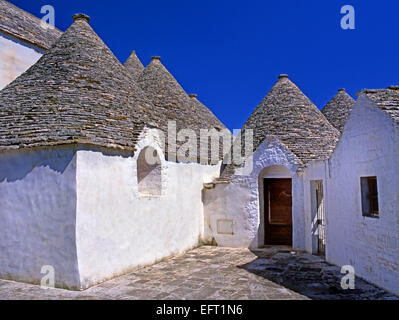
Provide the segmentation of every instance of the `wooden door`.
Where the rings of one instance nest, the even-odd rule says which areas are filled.
[[[292,179],[264,179],[264,197],[265,219],[265,245],[292,245]]]

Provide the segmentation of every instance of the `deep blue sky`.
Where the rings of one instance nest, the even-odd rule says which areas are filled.
[[[65,31],[72,22],[72,13],[83,12],[91,16],[91,25],[123,64],[132,49],[136,50],[144,65],[148,64],[151,56],[160,55],[163,63],[176,78],[188,93],[197,93],[200,99],[231,129],[240,128],[254,109],[274,84],[279,74],[286,73],[320,109],[341,87],[345,88],[353,97],[362,88],[384,88],[393,84],[399,84],[399,40],[399,2],[395,0],[350,0],[346,1],[322,0],[295,1],[291,0],[226,1],[214,0],[115,0],[111,1],[87,0],[10,0],[10,2],[40,17],[40,7],[49,4],[54,6],[56,13],[56,26]],[[356,30],[342,30],[340,26],[340,8],[347,3],[356,8]]]

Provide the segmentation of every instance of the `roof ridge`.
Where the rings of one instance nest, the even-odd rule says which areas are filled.
[[[359,98],[364,96],[372,102],[375,103],[378,108],[389,115],[394,122],[399,125],[399,86],[391,86],[385,89],[365,89],[359,92]]]
[[[54,25],[54,29],[45,29],[41,28],[41,19],[30,13],[5,0],[0,0],[0,32],[16,38],[22,41],[33,45],[42,50],[47,50],[63,32]],[[23,15],[27,19],[22,19]]]
[[[38,21],[36,22],[41,22],[41,19],[28,11],[25,10],[17,6],[9,1],[5,0],[0,0],[0,2],[2,1],[6,3],[10,6],[15,7],[13,8],[19,11],[23,11],[24,13],[25,14],[36,20]],[[55,26],[54,27],[54,28],[62,32],[62,31]]]

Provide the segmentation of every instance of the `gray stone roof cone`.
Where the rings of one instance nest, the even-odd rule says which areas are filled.
[[[214,128],[218,130],[221,130],[226,129],[225,125],[214,115],[212,111],[199,101],[198,96],[197,94],[189,94],[189,98],[190,97],[195,109],[198,111],[198,115],[200,119],[201,123],[203,123],[205,127]]]
[[[164,121],[171,120],[176,120],[178,128],[203,129],[224,126],[209,109],[208,109],[194,97],[190,97],[173,76],[164,66],[161,62],[160,57],[152,57],[152,61],[144,70],[140,75],[138,79],[138,83],[152,103],[154,104]]]
[[[339,89],[337,94],[329,101],[321,111],[330,123],[337,129],[342,133],[347,120],[348,120],[350,113],[353,108],[355,104],[355,100],[343,89]]]
[[[267,95],[258,106],[244,125],[243,129],[250,128],[254,130],[254,152],[267,135],[272,135],[277,137],[295,154],[305,163],[310,160],[316,160],[327,159],[333,150],[338,139],[338,132],[326,119],[318,109],[286,75],[282,75]]]
[[[138,84],[142,89],[150,100],[156,107],[156,112],[162,115],[161,128],[167,130],[167,121],[172,120],[176,121],[178,130],[184,128],[191,128],[196,127],[198,118],[194,111],[194,108],[189,97],[184,90],[176,80],[163,65],[160,60],[160,57],[152,57],[150,64],[143,70],[138,79]]]
[[[137,81],[139,76],[142,72],[144,70],[144,66],[143,65],[139,59],[135,51],[132,51],[131,55],[129,57],[124,64],[125,67],[134,80]]]
[[[167,134],[168,120],[176,122],[177,131],[184,129],[191,129],[195,131],[199,142],[200,129],[208,129],[217,128],[222,129],[226,127],[202,104],[197,100],[189,96],[177,81],[161,62],[160,57],[154,56],[149,64],[140,75],[137,82],[152,103],[156,109],[155,113],[159,115],[157,125]],[[178,141],[177,148],[181,145]],[[200,159],[194,159],[191,161],[197,161]],[[166,155],[168,152],[168,148],[166,148]],[[220,158],[224,157],[221,154]]]
[[[84,143],[133,151],[139,134],[144,124],[150,120],[148,116],[154,108],[140,88],[133,82],[127,72],[110,50],[87,23],[88,16],[81,14],[74,16],[75,21],[70,27],[40,59],[38,62],[0,92],[0,149],[32,147],[76,143]]]
[[[242,128],[243,134],[245,134],[245,130],[252,129],[254,136],[254,151],[260,146],[267,136],[273,136],[279,139],[290,151],[296,155],[303,165],[312,160],[325,160],[331,155],[338,141],[339,133],[328,121],[318,109],[286,75],[280,75],[279,79],[266,96],[256,108]],[[234,165],[227,165],[222,174],[222,179],[228,178],[234,171]]]

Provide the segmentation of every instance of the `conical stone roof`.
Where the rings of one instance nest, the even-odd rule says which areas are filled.
[[[138,79],[138,83],[139,85],[156,108],[157,113],[162,116],[161,127],[167,130],[167,121],[172,120],[176,121],[178,130],[184,128],[189,128],[193,129],[198,127],[198,118],[195,112],[195,108],[186,92],[184,90],[176,80],[163,65],[160,60],[160,57],[152,57],[151,63],[143,70]]]
[[[301,167],[311,160],[325,160],[330,156],[334,149],[339,137],[339,133],[328,121],[318,109],[286,75],[280,75],[279,79],[266,96],[256,108],[242,128],[243,138],[247,129],[253,129],[253,135],[254,151],[260,146],[267,136],[274,136],[290,150],[300,161]],[[234,165],[227,165],[222,174],[222,179],[231,176],[234,172]]]
[[[129,150],[134,150],[137,137],[144,123],[149,120],[148,115],[154,108],[139,87],[134,84],[124,68],[110,50],[88,24],[89,18],[84,15],[75,15],[73,24],[39,60],[36,64],[0,92],[0,149],[44,146],[71,143],[84,143]]]
[[[197,118],[198,123],[200,123],[201,129],[216,129],[217,132],[224,130],[230,134],[232,134],[219,119],[203,104],[198,100],[197,94],[189,94],[192,103],[197,113],[198,120]],[[225,140],[219,140],[219,160],[223,160],[224,154],[224,146]],[[201,150],[208,148],[208,159],[211,159],[211,144],[208,143],[207,147],[203,146]],[[230,143],[232,143],[233,138],[231,135],[229,138]]]
[[[189,94],[189,96],[194,107],[198,112],[199,121],[200,121],[204,128],[210,127],[218,130],[222,130],[226,129],[225,125],[213,114],[213,112],[202,103],[198,100],[198,95],[196,94]]]
[[[144,67],[143,65],[137,56],[135,51],[132,51],[131,55],[129,57],[124,64],[124,65],[128,72],[133,78],[136,82],[141,73],[144,69]]]
[[[336,95],[328,102],[322,110],[323,114],[332,125],[342,133],[347,120],[348,120],[351,111],[355,105],[355,101],[344,89],[340,89]]]
[[[156,112],[159,116],[156,122],[159,128],[161,128],[167,137],[168,121],[175,121],[177,131],[184,129],[190,129],[196,132],[199,144],[200,133],[200,129],[208,129],[217,128],[221,130],[225,127],[204,105],[197,100],[189,96],[169,71],[162,64],[159,57],[152,57],[152,61],[144,70],[140,75],[137,82],[139,85],[156,108]],[[177,149],[182,143],[177,142]],[[200,159],[193,159],[194,162]],[[198,149],[198,157],[200,152]],[[166,154],[169,152],[166,149]]]

